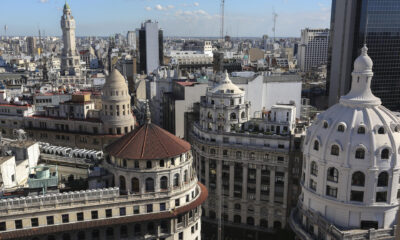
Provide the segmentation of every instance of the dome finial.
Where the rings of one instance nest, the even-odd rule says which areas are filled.
[[[365,42],[361,50],[361,55],[364,56],[368,56],[368,49],[366,44]]]

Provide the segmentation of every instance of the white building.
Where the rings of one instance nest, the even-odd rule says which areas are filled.
[[[309,29],[307,28],[301,31],[301,41],[299,45],[299,49],[298,51],[299,57],[298,61],[301,71],[305,72],[322,65],[326,64],[328,59],[328,53],[329,33],[329,29]]]
[[[137,41],[136,36],[136,32],[134,31],[128,31],[127,34],[127,42],[128,46],[134,50],[136,50],[136,43]]]
[[[319,115],[317,119],[308,130],[304,145],[304,153],[302,183],[302,191],[297,209],[293,211],[290,219],[292,227],[300,239],[316,239],[320,236],[327,240],[336,239],[393,239],[396,225],[399,206],[399,184],[400,176],[399,172],[400,120],[390,111],[381,105],[381,100],[373,95],[370,87],[373,74],[372,69],[373,63],[368,55],[366,46],[363,46],[361,55],[355,60],[352,75],[352,88],[348,94],[341,97],[340,102]]]

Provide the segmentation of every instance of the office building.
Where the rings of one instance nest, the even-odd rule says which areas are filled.
[[[381,105],[381,100],[373,95],[370,87],[373,81],[373,64],[371,59],[368,55],[366,46],[363,46],[361,55],[355,60],[352,75],[352,84],[350,92],[346,95],[341,97],[340,102],[319,115],[307,132],[303,148],[302,192],[299,198],[298,206],[291,214],[290,223],[298,238],[303,240],[314,239],[394,239],[399,205],[399,166],[400,120],[389,110]]]
[[[331,106],[338,102],[340,97],[348,92],[351,87],[351,65],[360,53],[359,50],[366,41],[369,49],[369,54],[374,62],[374,80],[371,84],[372,92],[381,99],[383,105],[393,111],[400,111],[400,63],[400,43],[399,39],[400,33],[400,1],[382,0],[361,0],[339,1],[332,1],[331,26],[331,39],[329,47],[329,57],[327,84],[327,93],[329,93],[329,105]]]
[[[137,41],[136,36],[136,32],[134,31],[128,31],[127,34],[127,41],[128,47],[133,48],[131,49],[136,50],[136,45]]]
[[[27,37],[26,41],[27,47],[27,54],[31,55],[32,56],[36,54],[36,48],[37,50],[36,42],[36,38],[34,37]]]
[[[327,63],[327,59],[329,36],[329,29],[309,29],[307,28],[301,31],[301,41],[299,45],[299,49],[298,62],[301,71],[306,72],[316,68]]]
[[[160,66],[163,65],[163,31],[158,27],[158,23],[149,20],[141,24],[143,25],[137,31],[139,39],[139,73],[150,74]]]

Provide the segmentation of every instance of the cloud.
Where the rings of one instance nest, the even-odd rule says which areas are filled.
[[[41,4],[42,3],[46,3],[50,0],[39,0]]]
[[[151,11],[152,9],[152,8],[148,6],[146,7],[145,8],[146,11]]]
[[[194,6],[198,7],[199,5],[199,3],[198,2],[194,2]]]
[[[169,9],[173,9],[175,7],[172,5],[168,5],[167,8]]]
[[[176,7],[173,5],[161,6],[163,5],[157,4],[155,7],[156,10],[161,11],[167,11],[174,8]]]

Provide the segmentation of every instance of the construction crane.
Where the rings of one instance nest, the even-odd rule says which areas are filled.
[[[221,7],[220,5],[221,10],[220,8],[221,14],[220,12],[221,16],[221,20],[220,33],[221,40],[223,43],[224,39],[224,4],[225,0],[221,0]]]
[[[273,24],[274,24],[272,29],[274,36],[274,43],[276,40],[275,36],[276,28],[276,21],[278,16],[276,12],[275,11],[274,9],[272,14],[273,18]]]

